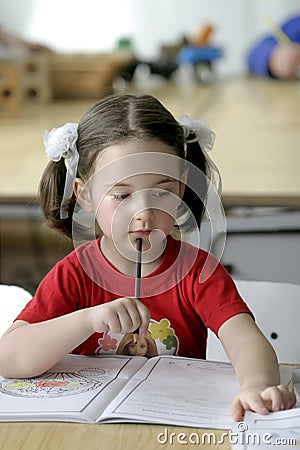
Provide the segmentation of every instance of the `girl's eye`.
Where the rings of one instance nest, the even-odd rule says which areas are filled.
[[[158,198],[166,196],[170,194],[170,191],[162,190],[157,190],[159,191],[154,191],[152,194],[153,197]]]
[[[120,201],[125,200],[128,196],[129,198],[129,194],[111,194],[111,197],[115,200]]]
[[[158,190],[150,191],[149,194],[154,198],[161,198],[170,194],[171,192],[166,190],[162,190],[160,189]],[[132,194],[122,193],[113,193],[109,195],[115,200],[118,201],[122,201],[128,198]]]

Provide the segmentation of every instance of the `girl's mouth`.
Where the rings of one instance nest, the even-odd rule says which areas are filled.
[[[149,236],[152,231],[151,229],[141,229],[139,230],[131,231],[130,234],[132,234],[136,237],[140,237]]]

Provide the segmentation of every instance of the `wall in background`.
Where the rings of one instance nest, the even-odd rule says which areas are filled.
[[[217,70],[224,75],[232,75],[245,71],[245,56],[248,46],[267,29],[262,19],[266,15],[277,21],[281,21],[300,10],[300,0],[150,0],[86,0],[82,2],[77,0],[0,0],[1,22],[6,28],[24,38],[46,44],[57,52],[103,51],[115,49],[117,39],[121,36],[128,36],[132,38],[136,55],[143,59],[154,59],[158,57],[161,44],[174,44],[184,35],[191,36],[204,23],[209,22],[215,25],[214,43],[223,47],[226,55],[217,65]]]

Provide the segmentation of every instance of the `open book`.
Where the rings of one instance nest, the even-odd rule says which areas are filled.
[[[179,357],[163,356],[153,358],[117,356],[105,357],[92,357],[68,355],[50,370],[41,376],[35,378],[18,380],[0,378],[0,421],[59,421],[95,423],[100,422],[139,422],[222,428],[230,428],[231,420],[228,412],[230,401],[240,388],[231,365],[227,363],[219,363]]]
[[[51,369],[39,377],[18,380],[0,378],[0,421],[58,421],[92,423],[126,422],[153,423],[222,429],[228,429],[232,426],[229,411],[230,403],[240,388],[232,367],[229,363],[215,362],[172,356],[160,356],[149,359],[142,357],[121,356],[93,357],[68,355]]]

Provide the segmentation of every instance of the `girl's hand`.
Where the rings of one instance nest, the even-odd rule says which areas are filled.
[[[271,386],[261,390],[257,388],[245,388],[238,394],[232,402],[230,408],[230,414],[234,421],[241,421],[246,410],[250,410],[262,414],[267,414],[271,411],[277,411],[289,409],[293,407],[296,401],[296,398],[294,393],[290,391],[286,385],[279,385],[275,386]]]
[[[276,77],[282,79],[286,79],[293,78],[297,75],[297,71],[300,65],[300,44],[296,43],[290,46],[286,45],[279,45],[275,46],[270,56],[269,63],[269,69],[272,74]]]
[[[150,316],[150,312],[142,302],[134,298],[129,298],[125,297],[97,306],[93,307],[88,310],[88,327],[94,332],[102,333],[109,330],[113,333],[120,333],[125,334],[139,329],[139,336],[145,336],[148,330]]]

